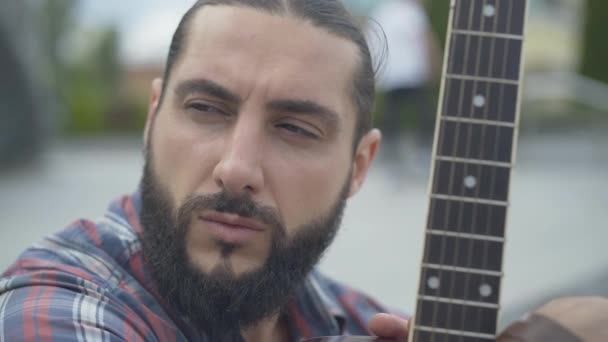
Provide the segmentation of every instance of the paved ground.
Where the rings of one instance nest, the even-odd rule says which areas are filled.
[[[502,324],[511,321],[529,307],[557,293],[593,293],[608,294],[608,247],[608,225],[608,137],[586,132],[577,134],[559,134],[521,138],[518,161],[513,180],[502,298],[503,306]],[[140,139],[128,138],[103,139],[62,141],[52,144],[44,159],[39,164],[0,175],[0,213],[2,220],[0,235],[0,268],[5,268],[23,248],[33,241],[64,226],[77,217],[98,217],[110,199],[135,188],[141,169]],[[427,200],[427,178],[419,168],[400,171],[399,178],[382,162],[374,167],[364,188],[349,204],[341,233],[322,264],[322,268],[334,276],[345,280],[383,300],[410,312],[414,306]]]

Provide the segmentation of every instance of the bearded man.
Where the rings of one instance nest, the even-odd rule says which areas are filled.
[[[138,191],[115,201],[100,221],[79,220],[65,230],[30,247],[5,274],[0,284],[0,335],[10,341],[38,337],[42,340],[99,340],[284,341],[322,335],[369,334],[368,322],[373,315],[387,310],[373,300],[318,273],[314,267],[338,230],[347,198],[359,190],[380,143],[380,133],[370,127],[374,92],[374,74],[367,45],[356,23],[339,1],[200,0],[183,16],[171,43],[163,79],[153,81],[145,132],[145,166]],[[390,325],[406,322],[391,316],[378,316]]]
[[[103,218],[96,221],[82,219],[27,249],[0,279],[0,341],[293,341],[321,335],[375,335],[402,340],[408,336],[407,321],[393,314],[369,297],[320,274],[314,267],[336,234],[347,199],[360,189],[380,143],[380,132],[370,126],[374,94],[374,74],[369,49],[357,24],[338,0],[198,0],[182,18],[171,43],[163,78],[153,81],[144,135],[145,163],[141,183],[134,193],[113,201]],[[525,330],[520,326],[506,338],[519,338]],[[552,311],[561,312],[559,304]]]

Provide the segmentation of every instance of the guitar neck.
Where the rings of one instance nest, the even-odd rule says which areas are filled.
[[[429,208],[423,253],[414,327],[412,331],[413,341],[495,341],[499,304],[507,210],[509,202],[509,185],[518,129],[523,39],[527,0],[452,0],[435,134]]]

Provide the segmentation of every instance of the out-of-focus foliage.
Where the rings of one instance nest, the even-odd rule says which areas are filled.
[[[447,31],[447,25],[449,14],[450,9],[449,4],[449,0],[427,0],[423,2],[427,10],[432,28],[436,35],[442,48],[445,44],[446,35]]]
[[[110,110],[115,97],[117,83],[120,73],[120,67],[116,57],[117,41],[115,30],[104,30],[96,38],[97,42],[81,59],[68,66],[66,71],[64,89],[64,94],[68,111],[67,128],[69,132],[95,132],[104,128],[104,117]]]
[[[608,84],[608,40],[606,36],[608,29],[608,23],[607,19],[608,11],[608,1],[604,0],[587,0],[586,5],[586,15],[583,45],[581,71],[584,75]]]
[[[68,133],[100,133],[114,131],[127,131],[141,128],[145,112],[145,108],[137,104],[137,100],[126,96],[123,91],[124,70],[118,58],[118,35],[115,29],[109,28],[98,32],[94,37],[94,45],[77,60],[67,65],[63,90],[67,107],[68,117],[65,127]]]
[[[123,84],[125,72],[119,59],[119,34],[115,27],[101,27],[92,32],[86,32],[86,46],[79,46],[80,51],[71,55],[65,53],[69,38],[74,38],[71,31],[76,30],[74,16],[78,0],[46,0],[40,7],[40,23],[45,35],[45,48],[52,61],[52,75],[59,100],[63,109],[62,131],[71,134],[86,134],[107,133],[113,131],[129,131],[141,128],[145,115],[145,107],[135,99],[125,95]]]

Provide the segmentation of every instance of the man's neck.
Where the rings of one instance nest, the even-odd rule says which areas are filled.
[[[277,314],[243,331],[243,336],[246,342],[275,341],[288,341],[290,337],[286,316]]]

